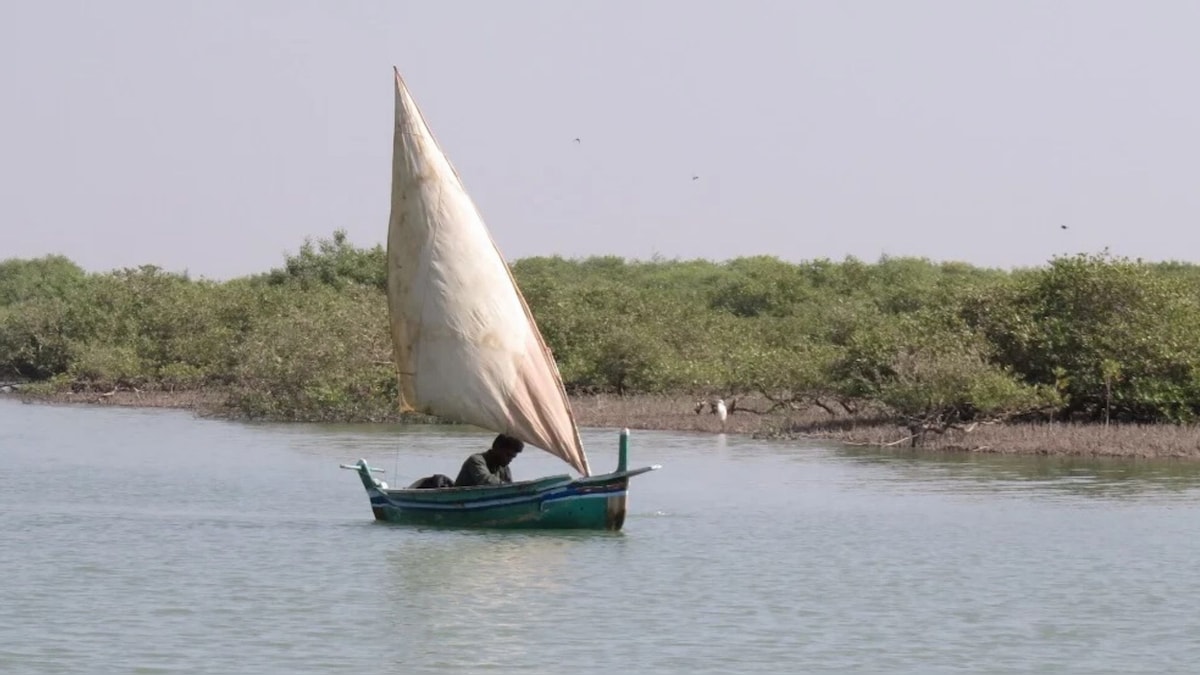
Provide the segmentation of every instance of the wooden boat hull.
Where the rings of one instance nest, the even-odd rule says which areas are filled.
[[[352,465],[341,465],[357,472],[367,493],[376,521],[411,525],[462,528],[539,529],[581,529],[619,531],[624,524],[630,478],[662,467],[656,465],[627,470],[629,430],[621,431],[617,470],[611,473],[575,479],[565,474],[497,486],[392,489],[372,475],[373,470],[363,458]]]
[[[374,517],[379,521],[410,525],[463,528],[539,529],[582,529],[620,531],[625,521],[629,478],[657,467],[648,467],[572,480],[568,475],[552,476],[500,486],[423,489],[389,489],[372,476],[364,459],[355,465],[366,490]]]

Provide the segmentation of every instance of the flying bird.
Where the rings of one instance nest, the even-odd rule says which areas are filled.
[[[1061,224],[1063,225],[1060,225],[1060,228],[1064,230],[1068,229],[1068,225],[1067,227],[1065,224]]]
[[[576,143],[580,143],[581,142],[580,138],[577,137],[572,140]]]
[[[693,181],[698,180],[699,176],[695,175],[693,175],[692,178]]]

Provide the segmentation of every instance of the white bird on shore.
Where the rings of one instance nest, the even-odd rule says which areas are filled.
[[[718,398],[712,411],[717,415],[721,425],[722,430],[724,430],[725,424],[727,417],[727,409],[724,401],[720,398]]]

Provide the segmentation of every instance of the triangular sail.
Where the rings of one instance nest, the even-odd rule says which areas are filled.
[[[391,213],[388,238],[388,303],[402,410],[416,410],[514,436],[559,457],[586,476],[590,470],[558,369],[506,264],[462,182],[437,143],[397,70]]]

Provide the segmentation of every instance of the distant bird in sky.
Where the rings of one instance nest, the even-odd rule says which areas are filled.
[[[695,175],[693,175],[692,178],[693,181],[698,180],[699,176]]]
[[[572,140],[576,143],[580,143],[581,142],[580,138],[577,137]]]
[[[1064,230],[1068,229],[1068,225],[1067,227],[1065,224],[1061,224],[1063,225],[1060,225],[1060,228]]]

